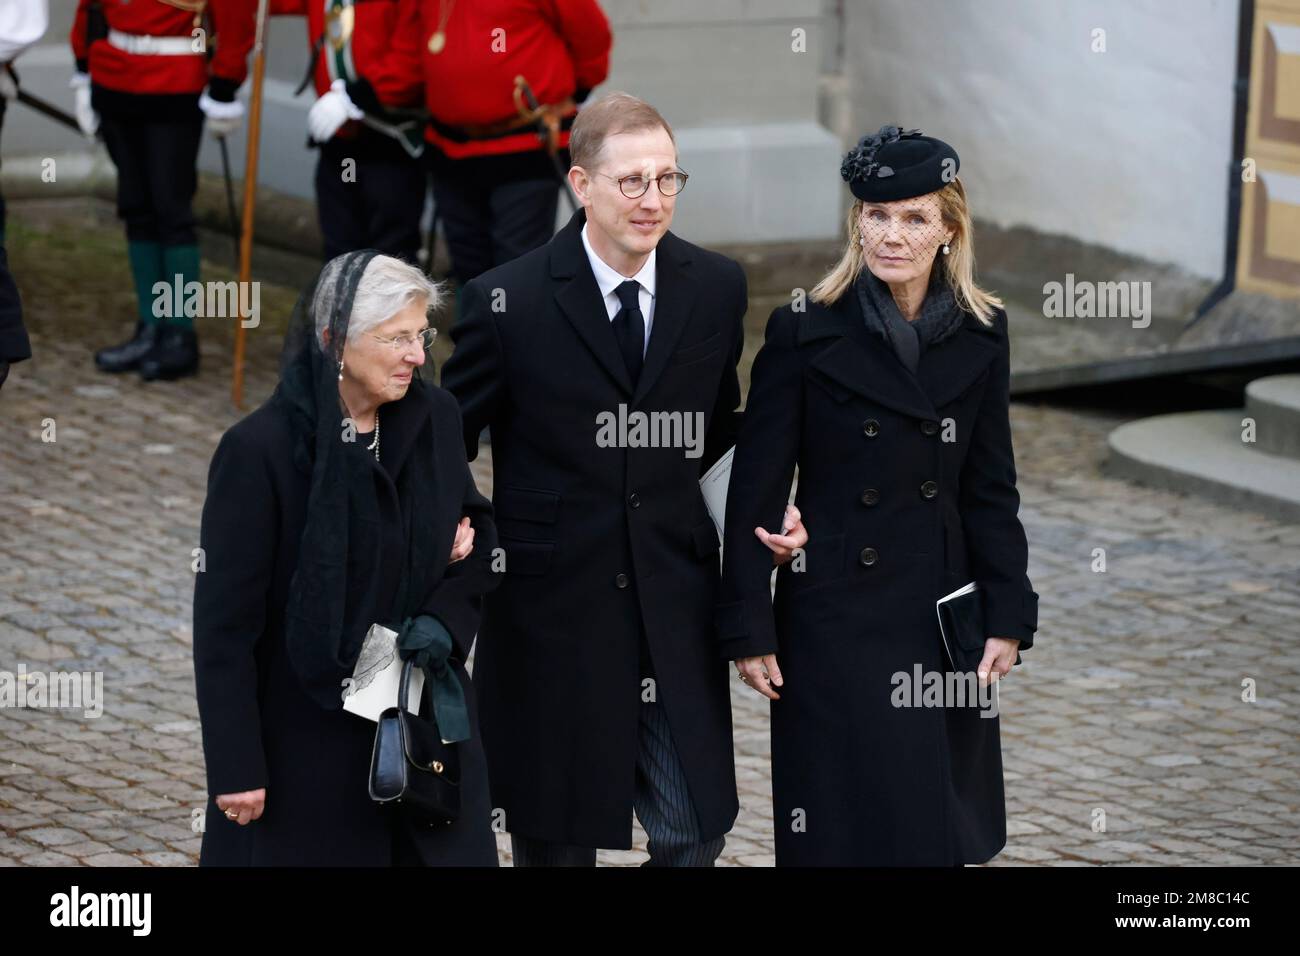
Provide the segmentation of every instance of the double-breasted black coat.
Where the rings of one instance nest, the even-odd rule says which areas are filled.
[[[441,379],[462,405],[467,453],[476,456],[481,428],[490,425],[496,517],[505,559],[504,582],[486,600],[475,666],[493,796],[511,833],[577,846],[628,848],[631,843],[639,707],[648,686],[665,710],[705,840],[729,831],[737,813],[727,666],[717,656],[713,620],[720,574],[718,537],[697,483],[703,469],[734,442],[739,391],[736,367],[742,347],[747,284],[738,264],[666,233],[656,249],[656,301],[644,365],[634,390],[581,239],[581,210],[549,244],[466,283],[462,317],[452,331],[456,346]],[[618,415],[621,405],[629,412],[667,412],[693,416],[705,441],[692,458],[684,447],[627,447],[638,440],[629,432],[622,447],[600,438],[600,415]],[[643,632],[656,684],[645,686],[639,651]]]
[[[894,675],[945,671],[935,600],[975,579],[985,594],[987,634],[1032,643],[1038,602],[1026,576],[1027,541],[1020,521],[1008,411],[1009,357],[1005,314],[999,311],[991,329],[967,313],[957,333],[924,351],[914,376],[866,325],[852,290],[832,306],[782,307],[773,312],[756,361],[731,477],[726,524],[724,584],[718,619],[723,656],[731,659],[775,652],[784,681],[770,707],[777,865],[945,865],[986,861],[1005,844],[1005,816],[998,720],[973,707],[896,707]],[[798,466],[797,506],[810,536],[803,560],[781,568],[772,598],[770,553],[752,534],[756,525],[771,529],[779,522]]]
[[[304,691],[290,663],[284,636],[284,617],[304,526],[311,475],[293,462],[296,439],[283,408],[270,400],[226,432],[212,459],[201,530],[204,566],[196,576],[194,611],[194,660],[209,794],[200,863],[206,865],[390,865],[395,827],[403,827],[428,865],[497,865],[490,804],[472,686],[464,666],[478,625],[482,595],[498,578],[482,558],[496,546],[490,503],[477,492],[464,455],[456,400],[437,387],[416,381],[403,399],[381,406],[383,467],[373,461],[382,528],[349,527],[348,606],[358,608],[355,621],[388,621],[407,543],[395,480],[412,455],[433,455],[435,482],[425,499],[437,509],[437,556],[421,613],[434,614],[454,637],[453,664],[467,697],[473,736],[462,744],[462,813],[456,823],[434,829],[411,825],[398,807],[381,807],[369,798],[368,779],[376,724],[341,709],[326,710]],[[214,801],[218,794],[267,788],[263,817],[242,827],[226,818]],[[457,522],[467,515],[476,531],[472,558],[448,565]],[[340,696],[352,666],[338,674]],[[432,712],[427,694],[420,713]]]

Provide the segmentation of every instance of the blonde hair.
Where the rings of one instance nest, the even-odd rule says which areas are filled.
[[[942,220],[953,232],[949,256],[937,255],[935,266],[951,289],[958,306],[972,313],[984,325],[991,326],[994,312],[1004,304],[999,297],[979,287],[974,278],[973,224],[969,212],[965,192],[960,179],[955,179],[933,194],[938,198]],[[811,291],[810,298],[819,304],[830,305],[838,301],[854,282],[865,265],[859,222],[864,202],[856,199],[847,216],[848,243],[842,257]]]
[[[569,145],[571,165],[590,170],[599,162],[606,138],[613,135],[663,127],[676,149],[676,140],[670,125],[656,109],[645,101],[625,92],[610,92],[580,109],[570,131]]]

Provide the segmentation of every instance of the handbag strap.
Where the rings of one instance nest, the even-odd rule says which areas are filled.
[[[399,684],[398,707],[400,713],[406,713],[408,709],[408,692],[414,660],[412,656],[404,661]]]

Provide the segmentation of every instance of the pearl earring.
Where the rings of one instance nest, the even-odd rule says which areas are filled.
[[[860,237],[859,240],[859,245],[864,248],[865,248],[865,237]]]
[[[344,379],[343,372],[343,363],[341,360],[339,363],[339,371],[338,379],[341,383]]]
[[[950,252],[949,244],[945,242],[942,247],[942,253],[949,256]]]

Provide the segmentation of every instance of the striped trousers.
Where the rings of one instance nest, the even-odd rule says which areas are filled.
[[[712,867],[726,842],[723,836],[705,841],[690,797],[686,778],[673,742],[666,713],[660,703],[642,701],[640,707],[634,800],[634,812],[648,836],[649,866]],[[560,844],[512,834],[512,849],[515,866],[595,866],[597,848]]]

